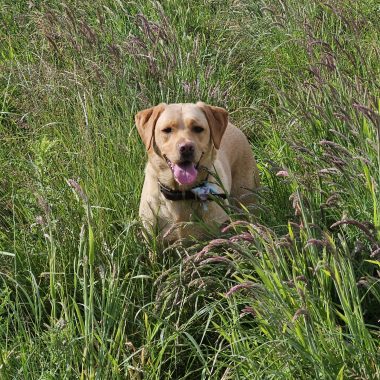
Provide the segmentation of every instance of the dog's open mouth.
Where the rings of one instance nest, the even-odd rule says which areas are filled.
[[[167,159],[168,164],[172,171],[175,179],[179,184],[184,185],[189,185],[195,182],[196,178],[197,178],[198,172],[196,165],[193,162],[189,161],[184,161],[180,163],[175,164],[171,162],[171,161]]]

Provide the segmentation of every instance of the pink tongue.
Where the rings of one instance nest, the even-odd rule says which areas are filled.
[[[173,173],[176,180],[179,184],[183,185],[187,185],[193,183],[196,179],[198,172],[193,163],[185,165],[180,165],[174,164],[173,167]]]

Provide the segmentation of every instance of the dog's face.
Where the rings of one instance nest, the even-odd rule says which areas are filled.
[[[136,124],[140,135],[147,149],[150,161],[155,167],[162,180],[168,183],[167,179],[172,178],[179,184],[186,187],[196,183],[199,178],[199,165],[209,167],[215,157],[214,148],[218,149],[223,135],[228,123],[228,112],[221,108],[213,107],[199,102],[195,104],[161,104],[155,107],[141,111],[136,116]]]

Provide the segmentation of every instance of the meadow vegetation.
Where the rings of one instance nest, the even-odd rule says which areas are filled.
[[[380,379],[380,195],[380,6],[376,0],[271,0],[160,0],[95,0],[91,2],[80,0],[1,0],[0,7],[0,379]],[[231,121],[246,132],[259,165],[262,184],[255,213],[230,211],[231,223],[219,235],[185,248],[178,244],[165,249],[156,239],[143,242],[137,212],[146,156],[134,124],[135,112],[161,102],[194,102],[199,100],[229,109]]]

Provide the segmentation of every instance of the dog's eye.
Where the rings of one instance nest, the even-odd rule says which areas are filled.
[[[199,126],[195,126],[192,128],[193,132],[198,133],[200,133],[204,131],[204,128]]]
[[[163,129],[162,131],[167,134],[171,133],[172,132],[172,128],[170,127]]]

